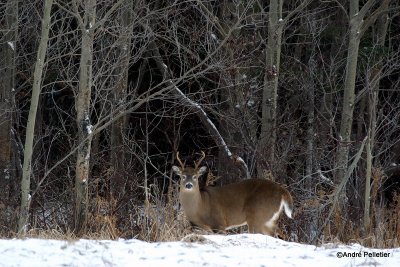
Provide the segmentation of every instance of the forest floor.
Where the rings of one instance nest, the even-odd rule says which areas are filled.
[[[179,242],[160,242],[150,243],[134,239],[126,240],[90,240],[84,239],[73,241],[37,239],[32,238],[26,239],[0,239],[0,266],[36,266],[40,267],[51,266],[133,266],[137,267],[168,266],[180,266],[184,267],[199,266],[301,266],[322,266],[326,267],[335,266],[399,266],[400,260],[400,248],[392,249],[369,249],[358,244],[346,245],[329,243],[322,246],[316,246],[284,241],[267,236],[259,235],[242,234],[238,235],[207,235],[203,236],[195,235],[189,236]]]

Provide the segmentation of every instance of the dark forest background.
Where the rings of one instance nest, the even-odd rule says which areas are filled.
[[[384,247],[399,246],[400,228],[400,3],[388,0],[269,0],[188,0],[184,1],[162,0],[51,0],[35,1],[1,0],[0,5],[0,236],[7,237],[19,235],[84,236],[104,238],[133,237],[149,240],[176,240],[191,232],[177,201],[177,178],[170,172],[178,154],[189,166],[199,157],[201,150],[207,154],[204,163],[209,169],[207,180],[218,186],[253,177],[272,179],[287,186],[295,201],[295,220],[284,220],[280,226],[288,239],[301,242],[358,241],[366,245]]]

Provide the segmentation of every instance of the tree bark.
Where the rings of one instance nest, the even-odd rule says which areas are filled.
[[[278,88],[280,64],[280,60],[283,30],[286,23],[296,14],[310,3],[310,0],[306,0],[301,3],[284,18],[282,12],[284,0],[271,0],[269,6],[268,37],[265,53],[264,84],[261,107],[262,108],[261,129],[258,147],[259,151],[257,167],[257,174],[259,178],[264,178],[266,170],[273,170],[272,166],[276,167],[275,155],[277,135],[277,108]]]
[[[379,88],[383,64],[382,63],[383,57],[379,50],[384,47],[389,21],[385,11],[388,11],[389,3],[385,2],[383,5],[383,14],[378,19],[376,24],[374,36],[375,36],[376,49],[378,49],[378,55],[377,62],[374,66],[369,77],[370,81],[368,84],[371,85],[371,89],[368,100],[369,104],[369,123],[368,138],[366,146],[366,152],[367,156],[366,161],[366,175],[364,199],[364,229],[367,230],[370,228],[370,202],[371,180],[373,161],[373,151],[375,139],[377,118],[377,111]]]
[[[44,4],[44,14],[42,20],[42,26],[40,40],[35,67],[31,101],[26,130],[26,135],[24,151],[23,171],[21,185],[21,203],[19,215],[18,230],[18,234],[26,234],[27,226],[29,216],[30,196],[30,182],[32,159],[33,144],[35,124],[36,116],[41,89],[42,79],[42,74],[44,66],[48,43],[49,32],[51,16],[51,11],[53,0],[46,0]]]
[[[91,89],[93,81],[92,69],[93,53],[93,43],[94,29],[96,14],[96,0],[88,0],[84,2],[84,13],[83,24],[80,25],[82,37],[80,65],[79,90],[75,102],[75,106],[77,114],[76,120],[78,129],[78,138],[79,147],[77,151],[75,187],[75,214],[74,212],[75,233],[79,235],[83,233],[86,229],[89,202],[88,195],[88,187],[89,169],[92,135],[92,127],[90,117],[91,113],[90,111]]]
[[[12,149],[13,145],[12,130],[12,125],[14,113],[14,104],[13,97],[15,89],[16,57],[16,45],[18,25],[18,1],[8,0],[5,9],[5,26],[4,33],[0,39],[0,68],[1,72],[0,79],[0,162],[0,201],[8,208],[15,209],[16,201],[16,196],[12,195],[19,182],[16,181],[16,167],[14,163]],[[0,213],[0,221],[2,217],[4,225],[10,225],[9,218]]]
[[[121,8],[120,22],[121,28],[121,36],[119,42],[119,57],[121,61],[116,71],[116,77],[119,77],[115,90],[113,91],[114,97],[114,106],[117,107],[126,101],[128,86],[128,74],[130,58],[132,27],[132,12],[133,4],[132,0],[125,0],[125,4]],[[111,131],[111,163],[114,168],[114,173],[110,182],[110,186],[112,197],[117,198],[123,195],[125,191],[124,184],[124,174],[125,152],[123,148],[123,140],[125,133],[127,120],[127,116],[123,116],[112,124]]]
[[[271,169],[275,162],[275,151],[277,131],[276,126],[277,98],[279,69],[280,65],[281,43],[283,27],[282,10],[283,4],[283,0],[271,0],[269,10],[268,35],[267,46],[265,52],[265,62],[264,85],[262,100],[262,115],[260,139],[260,143],[259,147],[260,151],[257,173],[259,178],[264,177],[264,173],[267,169]],[[265,161],[260,160],[265,158]]]
[[[351,143],[351,132],[353,120],[353,114],[355,102],[355,86],[357,67],[358,53],[360,40],[367,27],[374,21],[376,20],[375,14],[381,11],[383,4],[391,2],[390,0],[386,0],[382,2],[380,7],[369,17],[367,21],[364,21],[366,14],[370,9],[374,3],[374,0],[369,0],[359,11],[359,0],[353,0],[350,2],[349,23],[349,33],[348,48],[346,64],[346,69],[344,86],[343,103],[341,118],[339,142],[336,159],[336,165],[335,182],[338,183],[343,177],[347,169],[349,150]]]
[[[348,158],[350,142],[351,142],[351,131],[353,119],[355,92],[355,85],[357,66],[358,52],[360,40],[360,24],[362,20],[358,14],[358,7],[350,12],[350,28],[348,45],[348,49],[344,87],[343,102],[341,117],[339,144],[337,156],[336,160],[337,164],[336,182],[340,181],[347,169]]]
[[[360,10],[359,7],[359,0],[350,0],[349,25],[349,36],[345,78],[344,85],[343,104],[341,118],[339,141],[335,165],[335,184],[343,183],[342,182],[348,169],[349,149],[351,145],[351,137],[353,121],[353,114],[355,102],[355,87],[357,68],[358,53],[360,41],[363,34],[370,25],[375,22],[385,3],[389,3],[391,0],[386,0],[382,1],[380,6],[364,21],[366,15],[370,10],[375,2],[374,0],[368,0]],[[347,201],[346,190],[343,190],[340,197],[338,199],[341,212],[344,222],[338,232],[338,236],[342,235],[345,223],[347,220],[347,211],[346,213]]]

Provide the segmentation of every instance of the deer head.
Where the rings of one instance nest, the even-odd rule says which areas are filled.
[[[202,150],[202,156],[196,163],[195,161],[195,166],[194,168],[185,166],[185,163],[182,163],[181,159],[179,157],[179,151],[177,154],[177,160],[179,163],[181,167],[173,166],[172,168],[175,173],[180,177],[180,190],[199,190],[198,178],[202,175],[207,171],[207,167],[204,166],[200,168],[199,167],[201,163],[205,157],[205,154]]]

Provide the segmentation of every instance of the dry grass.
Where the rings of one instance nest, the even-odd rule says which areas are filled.
[[[357,220],[350,220],[344,221],[340,209],[335,210],[334,215],[333,222],[326,227],[325,234],[328,240],[337,240],[337,236],[339,229],[343,231],[340,232],[340,240],[345,243],[358,243],[363,246],[375,248],[392,248],[400,246],[400,195],[394,195],[390,205],[382,201],[379,190],[381,187],[385,178],[385,175],[383,171],[379,169],[373,169],[372,177],[371,196],[370,225],[367,229],[364,227],[363,219]]]
[[[144,205],[137,207],[134,219],[135,225],[138,231],[137,232],[136,238],[143,240],[152,242],[157,241],[176,241],[181,239],[186,235],[190,233],[190,225],[183,215],[183,211],[179,209],[179,202],[177,194],[173,194],[178,191],[170,189],[167,200],[163,200],[163,198],[154,194],[149,201],[145,201]]]
[[[194,239],[193,234],[206,234],[207,232],[192,228],[179,207],[178,188],[169,188],[167,195],[161,194],[157,188],[152,188],[148,201],[130,203],[123,212],[117,212],[117,201],[113,199],[106,199],[99,196],[92,199],[86,232],[78,238],[70,227],[71,221],[57,220],[53,218],[71,218],[71,209],[58,210],[42,220],[31,219],[32,227],[23,237],[51,239],[74,240],[79,238],[100,239],[135,238],[150,242],[188,240]],[[344,221],[343,210],[335,209],[327,225],[321,230],[317,244],[323,245],[328,242],[335,243],[358,243],[364,246],[379,248],[391,248],[400,246],[400,196],[396,195],[390,205],[379,202],[380,198],[379,188],[381,187],[384,177],[382,173],[376,170],[373,174],[373,180],[371,194],[371,226],[364,230],[362,220],[350,218]],[[329,207],[329,198],[326,197],[329,192],[319,190],[313,199],[309,198],[297,200],[303,204],[295,210],[295,220],[281,218],[279,235],[283,238],[310,244],[310,224],[314,222],[310,215],[317,214],[316,220],[319,226],[324,225]],[[8,238],[18,236],[10,230],[1,236]],[[234,233],[246,232],[246,228],[242,227],[229,232]],[[207,180],[207,185],[219,177],[209,176]]]

